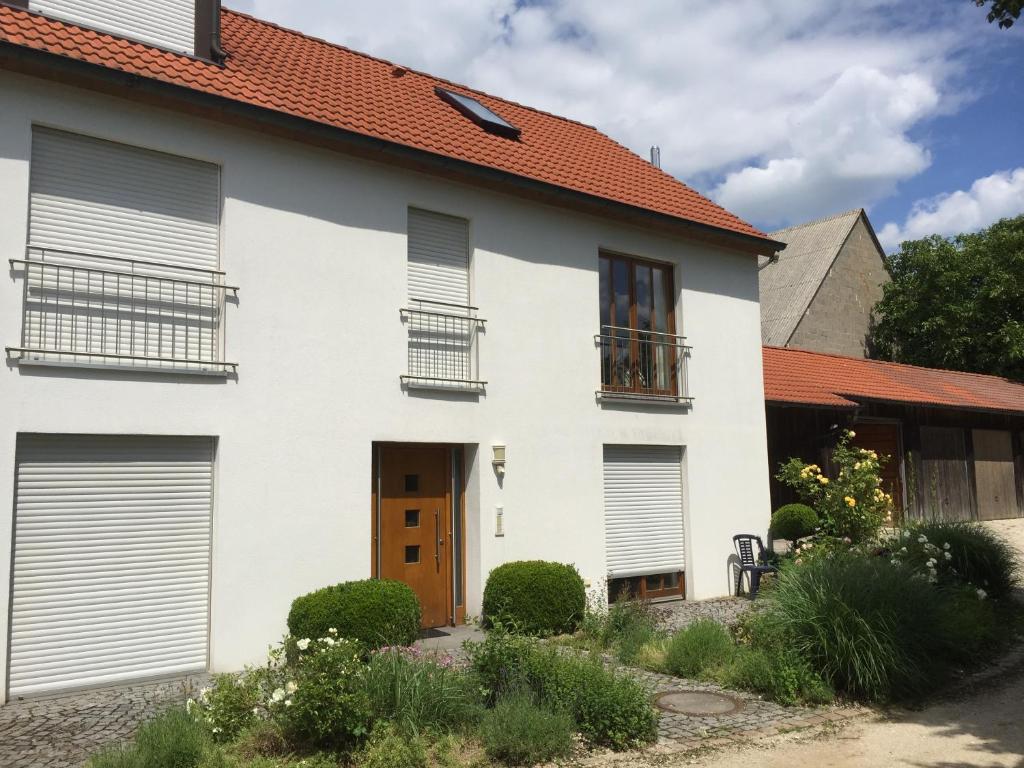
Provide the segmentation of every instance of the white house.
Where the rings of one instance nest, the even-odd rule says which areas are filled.
[[[0,331],[7,358],[0,380],[0,498],[12,499],[0,516],[0,640],[5,698],[199,669],[232,670],[254,661],[283,633],[291,599],[323,585],[373,576],[405,579],[421,596],[426,626],[447,625],[479,612],[486,575],[502,561],[534,557],[574,563],[595,590],[623,578],[653,597],[682,593],[690,600],[728,594],[732,534],[762,531],[769,509],[757,261],[780,245],[589,126],[528,108],[263,22],[204,0],[31,0],[0,5],[0,250],[10,269],[0,286]]]

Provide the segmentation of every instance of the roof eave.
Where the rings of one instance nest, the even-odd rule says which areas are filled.
[[[786,244],[768,238],[733,231],[635,206],[386,140],[268,108],[193,89],[180,85],[0,40],[0,68],[122,97],[129,88],[134,99],[250,129],[256,128],[282,137],[326,147],[371,160],[378,160],[480,186],[499,187],[501,191],[600,216],[612,216],[621,221],[695,239],[754,254],[769,255],[784,248]]]

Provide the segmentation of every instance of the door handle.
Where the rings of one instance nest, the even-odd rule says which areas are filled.
[[[439,571],[440,568],[440,549],[441,543],[439,523],[439,510],[435,509],[434,517],[435,519],[435,556],[436,566]]]

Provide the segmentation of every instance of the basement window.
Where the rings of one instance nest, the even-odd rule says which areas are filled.
[[[493,133],[511,138],[518,138],[521,133],[520,129],[509,123],[485,106],[473,98],[437,87],[434,91],[441,99],[452,106],[462,114],[486,130]]]

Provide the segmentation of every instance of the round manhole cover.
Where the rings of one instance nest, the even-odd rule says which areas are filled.
[[[687,715],[723,715],[735,713],[743,707],[742,701],[725,695],[708,691],[684,690],[677,690],[660,694],[655,699],[655,704],[660,708],[670,712]]]

